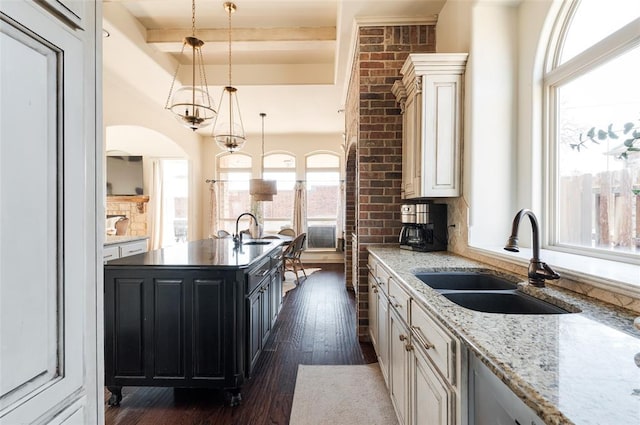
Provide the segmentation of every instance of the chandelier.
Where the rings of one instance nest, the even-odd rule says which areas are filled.
[[[228,14],[228,85],[224,87],[213,129],[212,135],[219,147],[232,153],[242,148],[246,140],[239,107],[236,88],[232,86],[231,71],[231,15],[236,9],[236,5],[231,2],[225,2],[224,7]]]
[[[169,94],[165,105],[165,109],[169,109],[180,123],[194,131],[199,128],[207,126],[215,116],[216,112],[213,108],[211,99],[208,90],[204,65],[201,48],[205,43],[196,37],[195,16],[195,0],[192,0],[192,35],[184,38],[179,60],[180,61],[187,45],[191,50],[192,62],[191,85],[181,87],[174,92],[174,88],[180,67],[180,63],[178,63],[170,88]]]
[[[277,182],[272,180],[263,180],[264,168],[264,118],[266,117],[266,113],[260,113],[262,120],[262,147],[261,164],[260,179],[250,179],[250,193],[255,201],[273,201],[273,195],[277,195]]]

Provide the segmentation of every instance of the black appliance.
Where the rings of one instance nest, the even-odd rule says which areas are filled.
[[[401,211],[402,229],[399,238],[400,248],[409,250],[426,252],[431,251],[445,251],[447,248],[447,204],[421,203],[423,204],[405,204],[401,206]]]

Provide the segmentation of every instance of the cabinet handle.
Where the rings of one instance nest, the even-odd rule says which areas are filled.
[[[133,250],[129,250],[128,253],[130,254],[134,253],[141,252],[144,250],[142,249],[137,249]]]
[[[378,289],[375,287],[374,287],[373,291],[376,295],[378,293]]]
[[[394,296],[389,296],[390,300],[393,307],[398,308],[402,308],[402,306],[397,300]]]
[[[261,275],[262,276],[264,276],[269,273],[269,269],[265,270]]]
[[[113,257],[113,254],[108,254],[110,255],[103,256],[104,259]]]
[[[435,348],[435,346],[427,340],[426,336],[425,338],[419,327],[415,326],[410,327],[415,331],[415,334],[416,338],[425,349],[427,350]]]

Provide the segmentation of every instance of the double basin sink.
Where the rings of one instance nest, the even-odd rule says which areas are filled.
[[[517,314],[564,314],[570,312],[559,307],[528,295],[518,290],[516,284],[502,277],[482,272],[425,272],[415,273],[416,277],[451,301],[465,308],[486,313]]]

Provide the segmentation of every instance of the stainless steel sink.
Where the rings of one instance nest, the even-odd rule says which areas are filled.
[[[415,273],[416,277],[451,301],[463,307],[471,310],[489,313],[512,314],[562,314],[570,312],[552,304],[525,294],[517,289],[517,285],[506,278],[483,272],[433,272]]]
[[[273,242],[274,241],[264,240],[250,240],[252,241],[243,242],[242,245],[267,245]]]
[[[446,290],[496,290],[517,289],[517,285],[510,281],[495,275],[478,272],[429,272],[427,273],[418,273],[414,275],[432,288]]]
[[[443,293],[442,295],[453,302],[461,306],[472,310],[489,313],[514,314],[564,314],[569,312],[559,307],[517,291],[509,292],[460,292]]]

